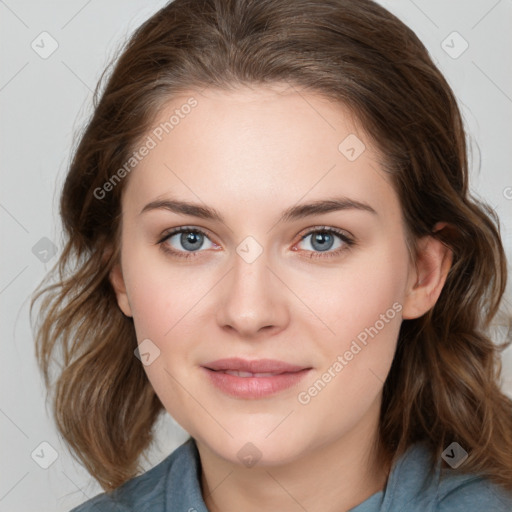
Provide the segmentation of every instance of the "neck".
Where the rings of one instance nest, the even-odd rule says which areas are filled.
[[[390,467],[384,465],[377,447],[379,406],[369,411],[372,421],[366,418],[347,434],[306,451],[289,463],[281,465],[244,467],[218,456],[205,445],[196,441],[200,455],[202,469],[201,482],[203,499],[210,512],[230,512],[236,510],[247,512],[266,510],[279,510],[283,512],[303,510],[310,512],[335,512],[346,511],[360,504],[377,492],[385,488]]]

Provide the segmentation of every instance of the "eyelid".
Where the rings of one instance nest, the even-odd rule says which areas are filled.
[[[210,240],[213,245],[218,246],[211,238],[210,234],[206,229],[193,226],[181,226],[167,230],[161,237],[160,237],[156,244],[160,246],[163,251],[173,256],[186,259],[196,257],[200,253],[205,251],[178,251],[167,246],[166,246],[165,242],[175,235],[185,232],[195,232],[199,233],[203,235]]]
[[[300,251],[292,248],[292,250],[299,252],[305,252],[310,254],[306,258],[315,258],[317,257],[325,259],[331,257],[339,256],[341,252],[345,251],[356,244],[355,238],[348,231],[330,226],[313,226],[305,229],[298,235],[299,239],[293,244],[294,246],[298,243],[302,241],[307,237],[319,232],[331,233],[340,238],[343,242],[344,246],[334,251]],[[167,230],[156,243],[160,245],[164,251],[178,257],[189,258],[197,257],[198,254],[205,251],[201,250],[195,251],[178,251],[169,248],[163,243],[174,235],[185,232],[196,232],[201,234],[208,238],[212,244],[219,246],[213,241],[207,229],[194,226],[189,226],[185,225]]]
[[[162,243],[174,235],[183,232],[197,232],[204,235],[210,239],[212,238],[208,231],[204,228],[193,226],[184,225],[166,230],[161,236],[157,243],[158,244]]]
[[[299,234],[300,240],[303,240],[305,237],[317,232],[332,232],[340,236],[352,239],[354,238],[349,232],[343,229],[331,226],[321,225],[309,227],[304,230]],[[304,235],[301,234],[304,233]]]
[[[341,257],[342,254],[357,244],[354,236],[345,230],[329,226],[316,226],[307,228],[304,235],[300,235],[300,242],[309,236],[319,232],[333,234],[342,240],[343,246],[333,251],[328,250],[326,251],[299,251],[307,253],[304,257],[311,259],[317,258],[324,260],[331,258]]]

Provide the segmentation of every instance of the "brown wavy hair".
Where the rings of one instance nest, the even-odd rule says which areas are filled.
[[[141,457],[151,443],[154,424],[163,409],[134,353],[137,343],[132,319],[122,314],[108,276],[119,257],[121,194],[129,178],[122,179],[102,200],[93,194],[123,166],[166,102],[175,94],[207,87],[225,90],[241,85],[254,86],[285,82],[303,91],[318,93],[349,107],[380,151],[384,169],[389,173],[400,200],[415,255],[417,238],[430,234],[453,250],[453,263],[436,306],[419,318],[402,322],[395,356],[383,390],[379,443],[390,464],[417,440],[428,442],[434,462],[451,442],[457,441],[470,455],[457,472],[482,474],[512,491],[512,400],[500,390],[501,361],[498,353],[512,342],[498,344],[489,336],[491,323],[499,309],[507,279],[506,259],[500,238],[499,220],[492,209],[469,192],[466,136],[455,96],[415,33],[384,8],[369,0],[176,0],[162,8],[135,31],[106,77],[104,72],[95,92],[93,113],[77,143],[61,194],[60,209],[66,241],[61,257],[33,295],[31,306],[42,296],[35,336],[37,357],[51,396],[57,427],[74,453],[105,490],[112,490],[137,474]],[[433,233],[433,226],[442,220],[452,227]]]

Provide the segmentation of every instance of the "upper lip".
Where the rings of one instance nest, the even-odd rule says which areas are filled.
[[[240,358],[224,358],[204,364],[203,366],[209,369],[217,371],[229,370],[236,371],[241,371],[253,373],[275,373],[296,372],[307,368],[303,366],[293,365],[280,360],[270,359],[248,360]]]

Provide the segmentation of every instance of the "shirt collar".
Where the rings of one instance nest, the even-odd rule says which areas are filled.
[[[404,455],[393,464],[385,489],[377,492],[348,512],[376,512],[393,510],[393,504],[400,503],[405,499],[420,495],[427,490],[426,487],[437,486],[439,482],[439,464],[436,465],[433,479],[429,477],[427,469],[429,461],[429,449],[421,442],[410,446]],[[201,464],[197,446],[193,438],[189,438],[177,451],[175,460],[168,475],[165,511],[182,512],[209,512],[203,499],[201,488]],[[403,475],[407,475],[407,497],[400,495],[404,492],[403,485]]]

